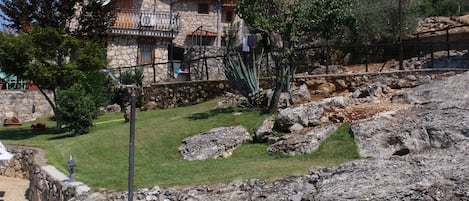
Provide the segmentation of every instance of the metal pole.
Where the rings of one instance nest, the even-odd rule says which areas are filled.
[[[135,86],[131,86],[131,101],[130,122],[130,128],[129,149],[129,164],[128,185],[128,190],[129,194],[128,197],[128,201],[133,201],[133,189],[134,169],[134,149],[135,129],[135,117],[136,103]]]

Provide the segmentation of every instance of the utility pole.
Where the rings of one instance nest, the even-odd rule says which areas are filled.
[[[403,63],[403,32],[402,34],[403,26],[403,0],[399,0],[399,44],[400,48],[399,49],[399,70],[404,70]]]

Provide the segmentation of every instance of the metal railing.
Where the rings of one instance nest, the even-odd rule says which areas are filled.
[[[132,30],[148,31],[146,32],[140,32],[139,34],[147,35],[151,33],[160,33],[157,35],[161,36],[174,37],[174,35],[179,29],[179,13],[174,13],[161,11],[153,12],[147,12],[136,10],[121,9],[117,11],[115,20],[113,24],[111,25],[110,30],[111,33],[126,34],[136,34]],[[125,30],[129,30],[129,32],[125,32]]]

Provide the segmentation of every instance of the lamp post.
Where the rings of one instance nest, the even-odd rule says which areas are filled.
[[[129,157],[128,178],[128,201],[133,201],[133,189],[134,169],[134,150],[135,128],[135,124],[136,98],[135,91],[136,85],[134,84],[129,85],[123,84],[122,84],[120,80],[114,76],[114,75],[110,70],[106,69],[101,69],[100,72],[107,75],[112,78],[113,81],[117,83],[119,87],[126,88],[130,88],[131,90],[131,97],[130,126],[129,147]]]

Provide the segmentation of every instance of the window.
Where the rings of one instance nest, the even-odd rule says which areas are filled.
[[[211,46],[213,45],[215,41],[215,37],[207,36],[194,36],[192,39],[192,45],[195,46]]]
[[[229,23],[233,22],[234,18],[234,12],[232,7],[226,7],[228,8],[223,8],[222,13],[222,18],[224,23]]]
[[[153,63],[153,51],[154,47],[152,43],[148,41],[140,41],[138,45],[138,64],[146,64]]]
[[[208,2],[199,2],[198,5],[198,13],[201,14],[209,14],[210,8],[210,6]]]

